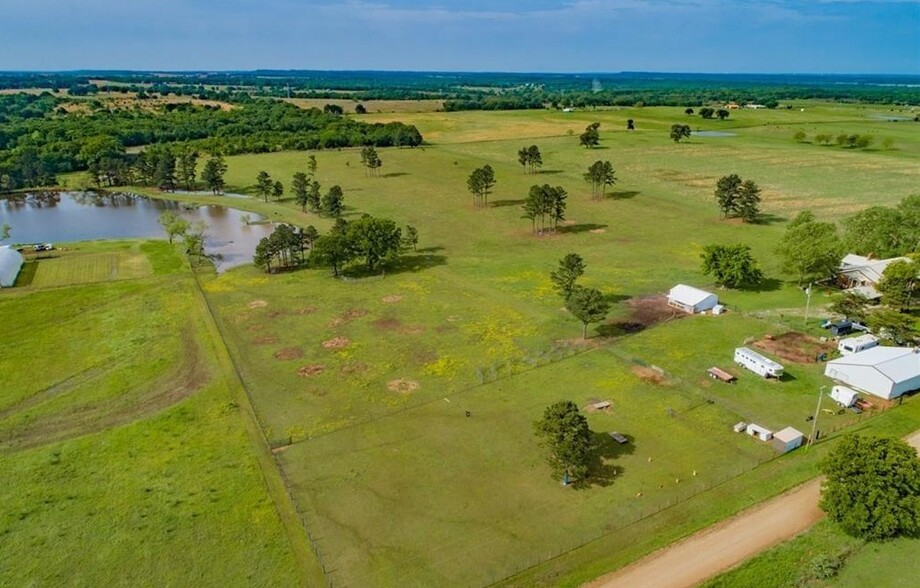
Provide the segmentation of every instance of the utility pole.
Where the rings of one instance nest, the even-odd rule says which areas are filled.
[[[826,386],[821,386],[819,392],[818,400],[815,413],[813,420],[812,432],[811,433],[808,444],[807,444],[805,449],[805,453],[807,453],[809,447],[814,443],[817,426],[818,418],[820,411],[821,402],[823,397]]]
[[[808,286],[805,290],[806,298],[806,306],[804,326],[807,326],[808,319],[810,307],[810,302],[812,290],[812,283],[810,282]]]

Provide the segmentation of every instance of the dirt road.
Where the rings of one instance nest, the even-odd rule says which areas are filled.
[[[591,588],[687,588],[698,584],[771,547],[802,533],[823,517],[823,512],[817,507],[822,479],[818,478],[762,504],[656,552],[612,574],[602,577],[587,585]],[[920,451],[920,432],[915,432],[905,440]]]

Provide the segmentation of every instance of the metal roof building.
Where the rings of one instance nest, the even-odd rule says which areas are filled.
[[[668,295],[668,304],[672,307],[677,308],[685,312],[692,314],[711,309],[718,304],[718,298],[715,294],[686,285],[680,284],[671,289]]]
[[[912,348],[879,346],[827,362],[825,375],[848,386],[885,399],[893,399],[913,390],[920,389],[920,350]]]
[[[12,287],[14,284],[24,262],[23,256],[19,252],[7,247],[0,247],[0,287]]]

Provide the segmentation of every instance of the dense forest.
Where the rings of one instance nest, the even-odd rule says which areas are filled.
[[[286,150],[324,149],[367,145],[413,147],[422,143],[422,136],[415,127],[396,122],[384,124],[371,124],[316,109],[305,110],[284,102],[246,97],[233,103],[233,108],[225,110],[215,106],[184,104],[167,104],[153,110],[140,108],[103,108],[99,103],[88,111],[67,112],[61,105],[63,99],[47,93],[40,95],[23,94],[0,96],[0,191],[52,184],[57,173],[88,169],[103,144],[108,160],[131,159],[125,148],[162,144],[177,144],[212,154],[228,155]]]

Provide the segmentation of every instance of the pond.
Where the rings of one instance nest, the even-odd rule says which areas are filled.
[[[202,221],[207,224],[205,247],[206,253],[219,256],[215,263],[219,271],[250,262],[258,241],[273,231],[273,224],[246,224],[242,218],[247,214],[253,222],[265,220],[259,215],[219,205],[200,206],[124,193],[104,194],[81,192],[31,194],[20,198],[0,199],[0,224],[7,223],[12,227],[10,242],[28,244],[49,242],[53,243],[103,239],[148,238],[166,238],[158,219],[164,211],[174,211],[191,222]]]
[[[737,136],[737,133],[730,132],[724,131],[693,131],[691,136],[698,137],[730,137]]]

